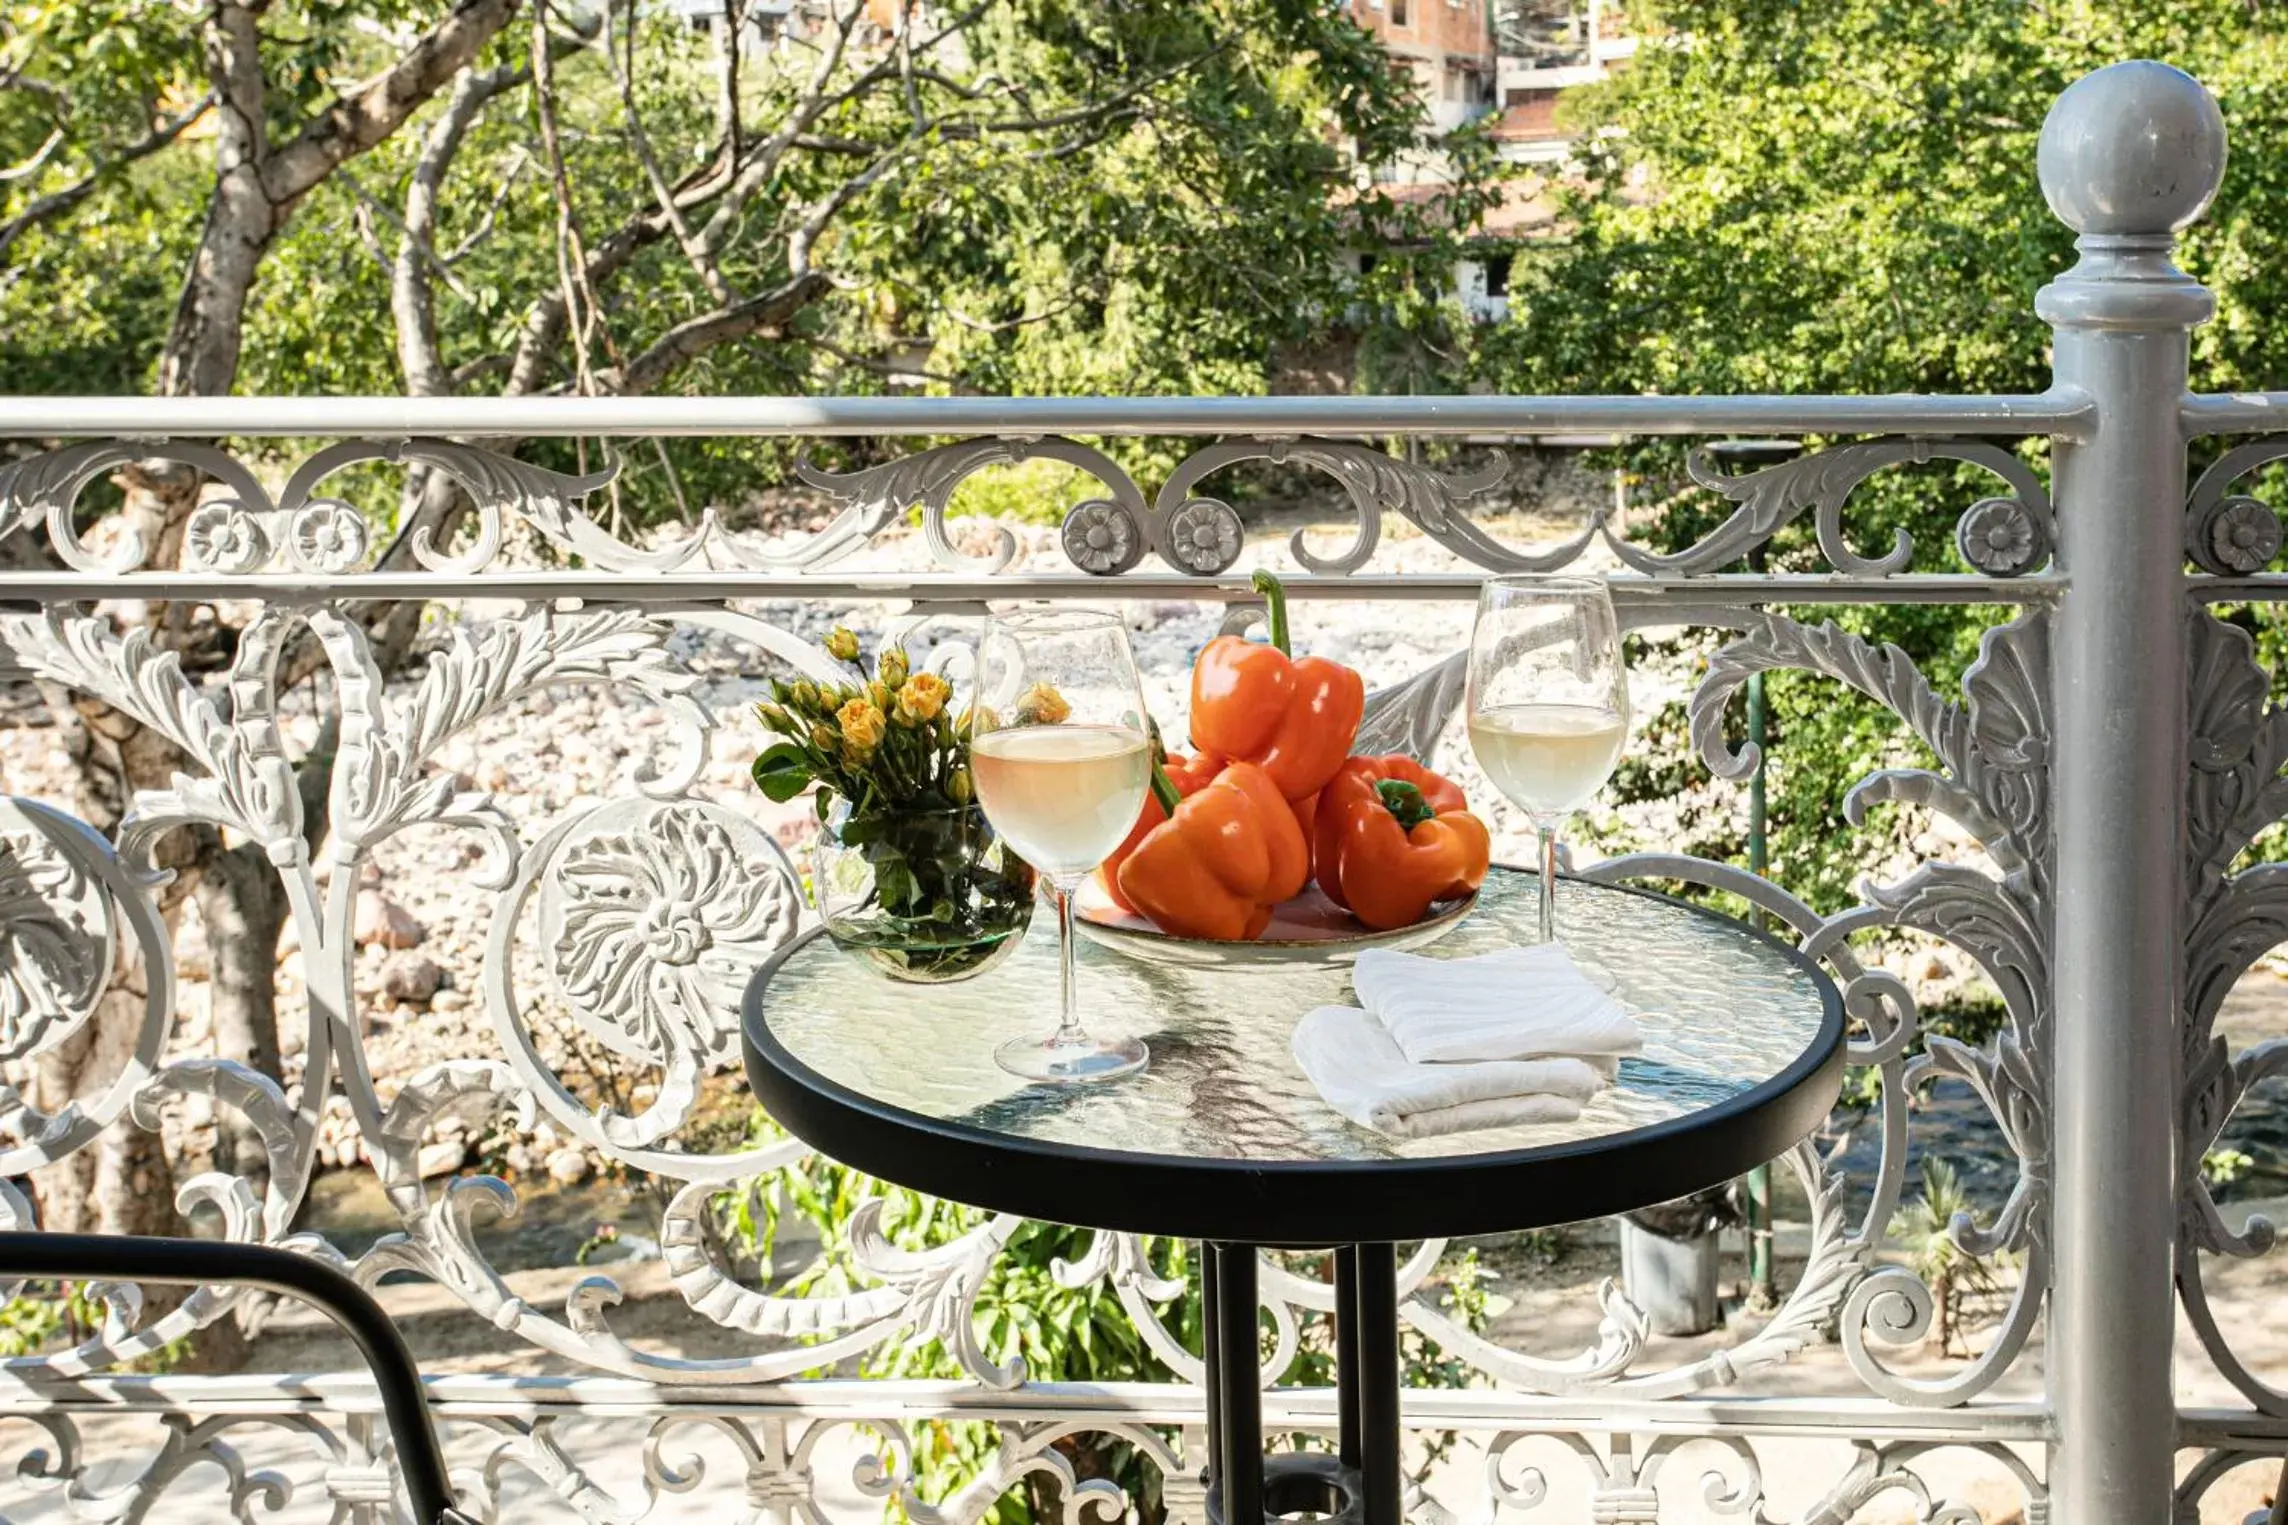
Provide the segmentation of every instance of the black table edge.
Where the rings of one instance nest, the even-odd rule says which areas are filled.
[[[1487,1154],[1394,1160],[1272,1161],[1185,1158],[1013,1137],[921,1115],[857,1092],[808,1068],[778,1041],[763,1019],[763,999],[774,971],[824,930],[811,927],[756,970],[745,991],[742,1022],[746,1067],[753,1094],[779,1124],[830,1159],[900,1186],[983,1208],[1092,1229],[1296,1248],[1515,1232],[1623,1213],[1717,1185],[1779,1157],[1817,1130],[1839,1095],[1845,1060],[1843,1003],[1834,982],[1800,951],[1751,925],[1637,886],[1601,885],[1597,888],[1652,898],[1725,921],[1809,974],[1823,1004],[1818,1035],[1787,1069],[1744,1092],[1678,1118],[1596,1138]]]

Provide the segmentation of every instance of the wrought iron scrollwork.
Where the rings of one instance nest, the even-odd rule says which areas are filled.
[[[2260,1043],[2236,1054],[2215,1031],[2216,1017],[2233,985],[2265,952],[2288,940],[2288,864],[2261,863],[2234,874],[2232,867],[2263,831],[2288,814],[2288,709],[2269,704],[2270,677],[2256,659],[2254,642],[2245,631],[2205,611],[2194,612],[2189,635],[2189,759],[2184,880],[2186,901],[2177,1282],[2185,1312],[2219,1371],[2262,1412],[2288,1415],[2288,1390],[2260,1376],[2239,1355],[2210,1303],[2202,1255],[2254,1258],[2271,1252],[2278,1236],[2272,1220],[2252,1213],[2238,1232],[2227,1226],[2202,1167],[2244,1097],[2265,1079],[2288,1074],[2288,1039]]]
[[[1802,935],[1806,951],[1829,960],[1846,986],[1847,1008],[1865,1030],[1850,1058],[1879,1069],[1884,1151],[1868,1214],[1856,1232],[1821,1231],[1832,1177],[1814,1152],[1797,1160],[1815,1211],[1813,1260],[1775,1325],[1723,1360],[1734,1367],[1777,1329],[1793,1335],[1799,1301],[1824,1320],[1840,1307],[1842,1339],[1855,1370],[1875,1391],[1900,1402],[1958,1404],[1984,1390],[2007,1369],[2031,1332],[2048,1278],[2049,1128],[2049,994],[2048,624],[2039,611],[1987,632],[1959,702],[1944,699],[1897,646],[1877,646],[1836,627],[1760,614],[1714,656],[1688,710],[1692,736],[1713,772],[1744,778],[1758,762],[1753,746],[1731,747],[1723,734],[1723,710],[1752,674],[1792,668],[1841,680],[1896,712],[1937,758],[1942,770],[1883,769],[1853,790],[1846,812],[1856,822],[1875,801],[1916,803],[1949,815],[1986,847],[2000,874],[1949,863],[1926,863],[1899,884],[1869,887],[1863,907],[1822,918],[1785,893],[1734,868],[1671,855],[1620,858],[1592,872],[1607,880],[1642,875],[1677,878],[1743,894]],[[1938,1380],[1910,1378],[1885,1367],[1874,1347],[1919,1339],[1934,1311],[1929,1289],[1902,1268],[1876,1268],[1872,1257],[1902,1191],[1910,1097],[1940,1075],[1964,1081],[1987,1108],[2019,1162],[2014,1190],[1990,1224],[1959,1216],[1949,1232],[1967,1254],[2023,1253],[2026,1263],[1999,1333],[1972,1365]],[[1952,943],[1974,958],[2004,999],[2008,1025],[1982,1049],[1926,1033],[1921,1054],[1907,1055],[1920,1020],[1902,983],[1859,965],[1847,939],[1879,925],[1910,928]]]
[[[2261,467],[2288,456],[2288,439],[2274,437],[2248,442],[2226,452],[2198,476],[2188,499],[2186,517],[2186,553],[2202,569],[2218,575],[2245,575],[2263,570],[2280,554],[2283,536],[2282,523],[2273,509],[2258,498],[2231,490],[2244,478]]]
[[[2040,479],[2013,453],[1994,444],[1952,439],[1878,439],[1835,446],[1737,476],[1718,469],[1704,450],[1691,453],[1686,469],[1693,481],[1738,505],[1724,523],[1691,546],[1672,554],[1652,554],[1608,532],[1607,542],[1628,566],[1653,575],[1706,573],[1741,559],[1806,511],[1813,511],[1821,552],[1838,571],[1854,576],[1885,577],[1906,569],[1915,547],[1906,530],[1896,531],[1891,549],[1876,557],[1860,555],[1846,540],[1841,513],[1853,490],[1877,472],[1901,464],[1950,459],[1978,466],[2001,478],[2011,488],[2009,495],[1979,500],[1958,521],[1957,544],[1966,561],[1989,576],[2014,577],[2033,570],[2046,560],[2055,539],[2050,502]]]

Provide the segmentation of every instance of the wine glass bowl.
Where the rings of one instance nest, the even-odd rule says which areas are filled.
[[[1540,936],[1553,942],[1557,831],[1567,818],[1586,805],[1612,774],[1625,744],[1629,720],[1627,678],[1618,623],[1606,586],[1597,579],[1515,576],[1489,579],[1482,588],[1469,656],[1467,724],[1475,757],[1495,789],[1532,818],[1540,844]]]
[[[1003,1069],[1027,1079],[1046,1082],[1104,1080],[1135,1071],[1147,1061],[1146,1047],[1136,1038],[1099,1039],[1082,1029],[1077,1013],[1072,899],[1084,878],[1116,848],[1136,823],[1155,765],[1141,686],[1125,627],[1116,616],[1084,609],[1020,610],[991,619],[979,652],[977,697],[970,721],[971,769],[978,801],[995,831],[1048,882],[1058,910],[1061,1010],[1057,1029],[1045,1039],[1019,1038],[1002,1045],[995,1054]]]

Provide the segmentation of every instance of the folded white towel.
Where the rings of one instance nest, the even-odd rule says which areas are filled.
[[[1597,1069],[1580,1059],[1566,1058],[1463,1064],[1424,1065],[1409,1062],[1380,1022],[1359,1007],[1314,1008],[1297,1024],[1291,1045],[1299,1065],[1331,1108],[1365,1127],[1402,1138],[1417,1138],[1477,1129],[1572,1120],[1605,1083]]]
[[[1357,959],[1352,982],[1361,1004],[1381,1020],[1407,1059],[1419,1063],[1508,1060],[1551,1055],[1601,1059],[1608,1074],[1618,1057],[1642,1049],[1642,1033],[1621,1004],[1580,970],[1561,944],[1538,944],[1465,959],[1445,960],[1382,950],[1366,950]]]

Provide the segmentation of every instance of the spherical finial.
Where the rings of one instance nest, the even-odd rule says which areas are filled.
[[[2109,235],[2172,233],[2196,220],[2212,200],[2224,172],[2228,142],[2217,102],[2197,80],[2172,66],[2147,59],[2114,64],[2085,76],[2063,91],[2048,113],[2039,140],[2037,173],[2053,213],[2078,233]]]

